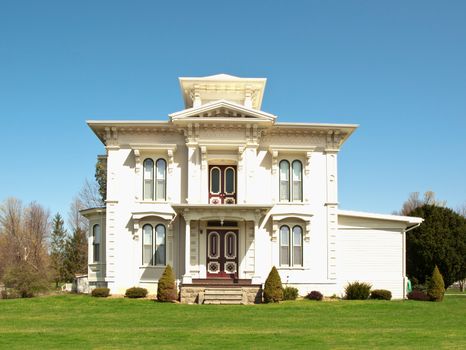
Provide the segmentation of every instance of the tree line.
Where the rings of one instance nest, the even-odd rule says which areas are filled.
[[[63,283],[72,282],[77,274],[87,274],[88,254],[87,234],[88,230],[88,221],[80,214],[80,210],[104,205],[105,188],[105,173],[102,169],[102,159],[96,164],[96,183],[86,180],[80,192],[73,199],[68,214],[68,229],[65,228],[65,222],[61,214],[57,213],[51,218],[49,211],[38,203],[33,202],[25,206],[18,198],[8,198],[0,204],[0,289],[5,297],[29,297],[52,288],[57,288]]]

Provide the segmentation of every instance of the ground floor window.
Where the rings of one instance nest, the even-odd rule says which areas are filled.
[[[297,225],[291,227],[287,225],[280,226],[279,243],[279,260],[280,266],[303,266],[303,230],[301,226]]]
[[[142,264],[155,266],[159,265],[163,266],[166,265],[166,229],[163,224],[159,224],[154,227],[154,226],[150,224],[146,224],[143,226],[142,259]]]

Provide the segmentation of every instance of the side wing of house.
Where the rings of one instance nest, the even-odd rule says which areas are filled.
[[[338,272],[340,288],[343,294],[346,284],[356,281],[371,283],[373,289],[386,289],[391,291],[393,299],[400,299],[406,297],[406,260],[405,233],[412,228],[419,226],[423,219],[403,216],[374,214],[340,210],[338,217],[338,238],[337,242],[338,262]]]

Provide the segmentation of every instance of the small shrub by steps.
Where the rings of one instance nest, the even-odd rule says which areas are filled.
[[[125,297],[130,298],[144,298],[146,297],[148,293],[147,289],[138,287],[134,287],[127,289],[125,293]]]
[[[96,288],[92,290],[91,295],[94,297],[108,297],[110,295],[110,291],[109,288]]]

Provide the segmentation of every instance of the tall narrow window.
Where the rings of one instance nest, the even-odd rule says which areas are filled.
[[[153,263],[152,257],[153,255],[153,229],[151,225],[147,224],[143,226],[143,252],[142,263],[145,265],[152,265]]]
[[[97,224],[93,226],[93,261],[95,262],[99,262],[100,260],[100,253],[101,233],[101,229],[99,224]]]
[[[155,230],[156,236],[155,243],[156,241],[155,250],[155,265],[165,265],[166,263],[166,230],[164,225],[160,224],[158,225],[157,225]]]
[[[280,229],[280,265],[283,266],[289,266],[290,264],[290,230],[288,226],[282,226]]]
[[[144,172],[143,171],[144,200],[154,200],[154,163],[152,159],[145,159],[143,164]]]
[[[290,200],[289,185],[290,185],[289,181],[290,165],[288,161],[284,160],[282,160],[279,165],[280,169],[279,177],[280,177],[279,181],[280,181],[279,189],[280,195],[280,201],[288,201]]]
[[[293,266],[303,266],[303,257],[302,232],[302,228],[299,226],[294,226],[293,229],[293,254],[292,252],[293,258]]]
[[[166,198],[166,161],[163,159],[158,159],[156,163],[156,199],[159,200],[165,200]]]
[[[234,194],[235,190],[235,171],[233,168],[229,167],[225,169],[225,193],[228,194]]]
[[[299,160],[295,160],[292,164],[292,194],[293,201],[302,201],[302,165],[300,161]]]
[[[211,167],[210,176],[210,192],[214,194],[216,194],[220,193],[220,169],[216,167],[212,168]]]

